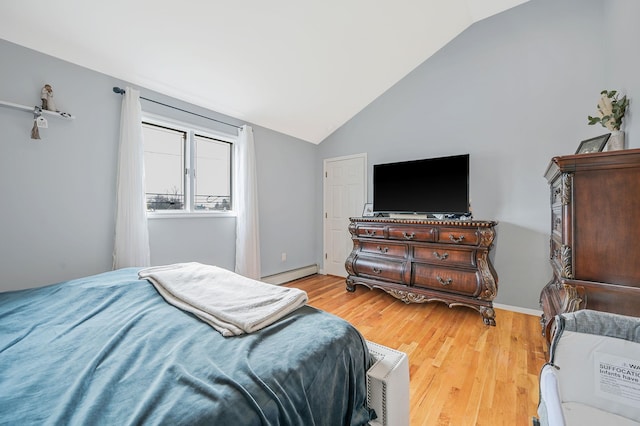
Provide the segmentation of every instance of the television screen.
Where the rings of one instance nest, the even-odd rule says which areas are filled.
[[[467,214],[469,210],[469,154],[384,164],[373,165],[373,210],[377,213],[460,214]]]

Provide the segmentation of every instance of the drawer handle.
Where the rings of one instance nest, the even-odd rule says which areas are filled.
[[[446,252],[441,255],[438,252],[434,251],[433,254],[437,259],[442,261],[447,259],[448,257],[448,253]]]
[[[559,228],[562,222],[562,219],[559,217],[557,217],[554,222],[554,228],[557,229]]]
[[[450,278],[446,279],[446,280],[439,276],[437,276],[437,279],[440,284],[444,286],[447,286],[451,284],[452,283],[452,279]]]
[[[389,249],[387,248],[389,247],[384,247],[384,248],[380,246],[377,246],[377,250],[381,252],[382,253],[387,253]]]
[[[364,233],[365,236],[370,237],[374,236],[376,235],[376,231],[372,231],[370,232],[369,230],[365,230]]]
[[[449,234],[449,238],[452,242],[459,243],[463,241],[464,239],[464,235],[460,235],[459,237],[455,237],[453,234]]]
[[[407,232],[403,232],[403,234],[404,238],[409,240],[414,239],[415,235],[415,233],[413,232],[410,234],[405,233]]]
[[[373,267],[373,272],[377,274],[380,274],[382,271],[383,270],[376,267]]]

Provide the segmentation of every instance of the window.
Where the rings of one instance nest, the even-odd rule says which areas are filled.
[[[194,213],[231,211],[233,207],[232,200],[232,140],[205,132],[173,124],[169,124],[154,120],[144,120],[142,124],[144,141],[145,180],[147,212],[174,212]]]

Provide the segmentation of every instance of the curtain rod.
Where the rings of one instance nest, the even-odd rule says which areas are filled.
[[[170,105],[154,100],[144,97],[140,96],[140,100],[141,99],[161,105],[170,108],[184,112],[193,115],[213,121],[240,129],[242,128],[239,126],[219,120],[209,117],[196,113],[177,107]],[[113,92],[119,94],[124,95],[126,90],[118,87],[113,87]]]

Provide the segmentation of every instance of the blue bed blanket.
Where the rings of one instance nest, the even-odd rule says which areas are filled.
[[[148,281],[137,279],[138,268],[129,268],[41,288],[0,293],[0,424],[15,425],[51,424],[98,425],[158,424],[175,425],[365,425],[371,414],[366,407],[366,373],[370,360],[364,339],[351,325],[339,318],[308,306],[303,307],[258,332],[234,337],[225,337],[192,315],[167,304]]]

